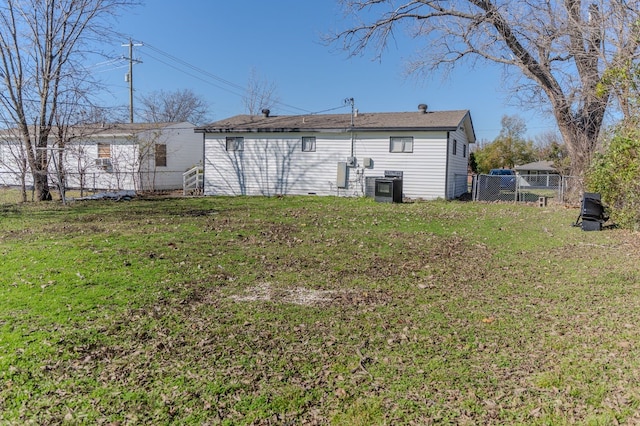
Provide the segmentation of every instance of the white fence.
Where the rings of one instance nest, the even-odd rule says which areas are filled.
[[[579,195],[582,191],[582,180],[576,177],[553,174],[523,175],[486,175],[482,174],[474,176],[472,187],[472,200],[477,201],[497,201],[516,202],[549,203],[574,203],[579,200]]]
[[[111,173],[98,172],[72,173],[65,172],[63,176],[65,190],[79,190],[83,192],[114,191],[128,190],[139,191],[158,191],[182,189],[183,173],[173,171],[169,172],[157,171],[149,173],[142,173],[118,171]],[[17,187],[23,187],[22,178],[19,173],[7,172],[0,172],[0,186]],[[49,184],[53,188],[58,186],[58,177],[56,173],[49,172]],[[33,178],[30,172],[24,176],[24,184],[28,190],[33,187]]]

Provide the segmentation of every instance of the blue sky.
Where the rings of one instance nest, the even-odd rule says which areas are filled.
[[[246,112],[242,103],[242,88],[246,87],[252,68],[262,78],[275,84],[281,105],[273,109],[275,114],[293,114],[323,111],[342,106],[345,98],[354,98],[356,107],[362,112],[415,111],[419,103],[426,103],[431,110],[470,109],[478,140],[492,141],[500,132],[502,115],[517,115],[526,120],[529,137],[554,129],[553,119],[507,105],[508,93],[504,92],[501,71],[495,67],[459,68],[445,80],[438,74],[422,80],[405,74],[406,61],[416,51],[416,44],[400,35],[397,44],[389,48],[380,61],[373,61],[374,51],[369,51],[360,57],[351,58],[336,45],[328,47],[321,42],[322,35],[347,25],[335,0],[226,0],[147,0],[147,4],[125,14],[118,19],[116,30],[123,34],[122,44],[128,43],[127,37],[145,46],[134,48],[134,57],[142,61],[134,67],[134,88],[137,96],[157,90],[191,89],[209,102],[213,121]],[[103,99],[111,105],[128,105],[128,84],[123,80],[127,69],[122,61],[117,66],[104,64],[96,68],[99,77],[106,82],[111,94]],[[128,56],[127,47],[112,46],[115,56]],[[345,107],[331,112],[346,112],[350,110]]]

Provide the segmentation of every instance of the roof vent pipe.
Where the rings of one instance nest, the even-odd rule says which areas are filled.
[[[268,109],[262,109],[262,111],[261,111],[264,117],[269,117],[270,113],[270,110]]]
[[[418,106],[418,110],[423,113],[425,113],[427,112],[427,108],[428,108],[426,104],[419,104]]]

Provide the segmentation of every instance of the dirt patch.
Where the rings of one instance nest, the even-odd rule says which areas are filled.
[[[265,301],[270,301],[278,303],[287,303],[305,306],[310,306],[328,303],[334,299],[335,291],[309,289],[301,287],[290,289],[282,289],[274,287],[269,283],[261,283],[259,285],[249,288],[241,295],[232,295],[231,299],[240,302]]]
[[[289,288],[278,288],[267,282],[248,288],[241,294],[235,294],[229,297],[236,302],[245,302],[266,301],[276,303],[283,303],[294,304],[304,306],[334,305],[349,306],[360,306],[364,305],[368,306],[383,305],[389,302],[392,298],[390,292],[379,290],[320,290],[301,287]]]

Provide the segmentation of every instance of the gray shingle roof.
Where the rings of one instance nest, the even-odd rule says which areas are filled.
[[[179,123],[101,123],[72,126],[66,129],[66,136],[70,138],[83,137],[121,137],[128,136],[151,130],[162,130],[168,127],[180,124],[189,124],[187,123]],[[20,133],[17,128],[0,130],[0,138],[16,138],[20,137]],[[58,128],[54,126],[51,131],[50,137],[54,140],[58,132]],[[30,126],[30,132],[35,133],[35,129]]]
[[[529,163],[522,165],[516,166],[513,168],[517,171],[539,171],[554,172],[558,172],[554,165],[553,161],[537,161],[535,162]]]
[[[351,114],[317,114],[314,115],[276,116],[252,115],[239,115],[196,128],[195,132],[204,133],[277,132],[302,132],[309,131],[342,132],[351,130]],[[453,111],[401,112],[373,113],[358,113],[354,118],[353,130],[383,131],[388,130],[431,130],[454,131],[461,125],[465,127],[470,142],[475,142],[475,135],[468,110],[457,110]]]

